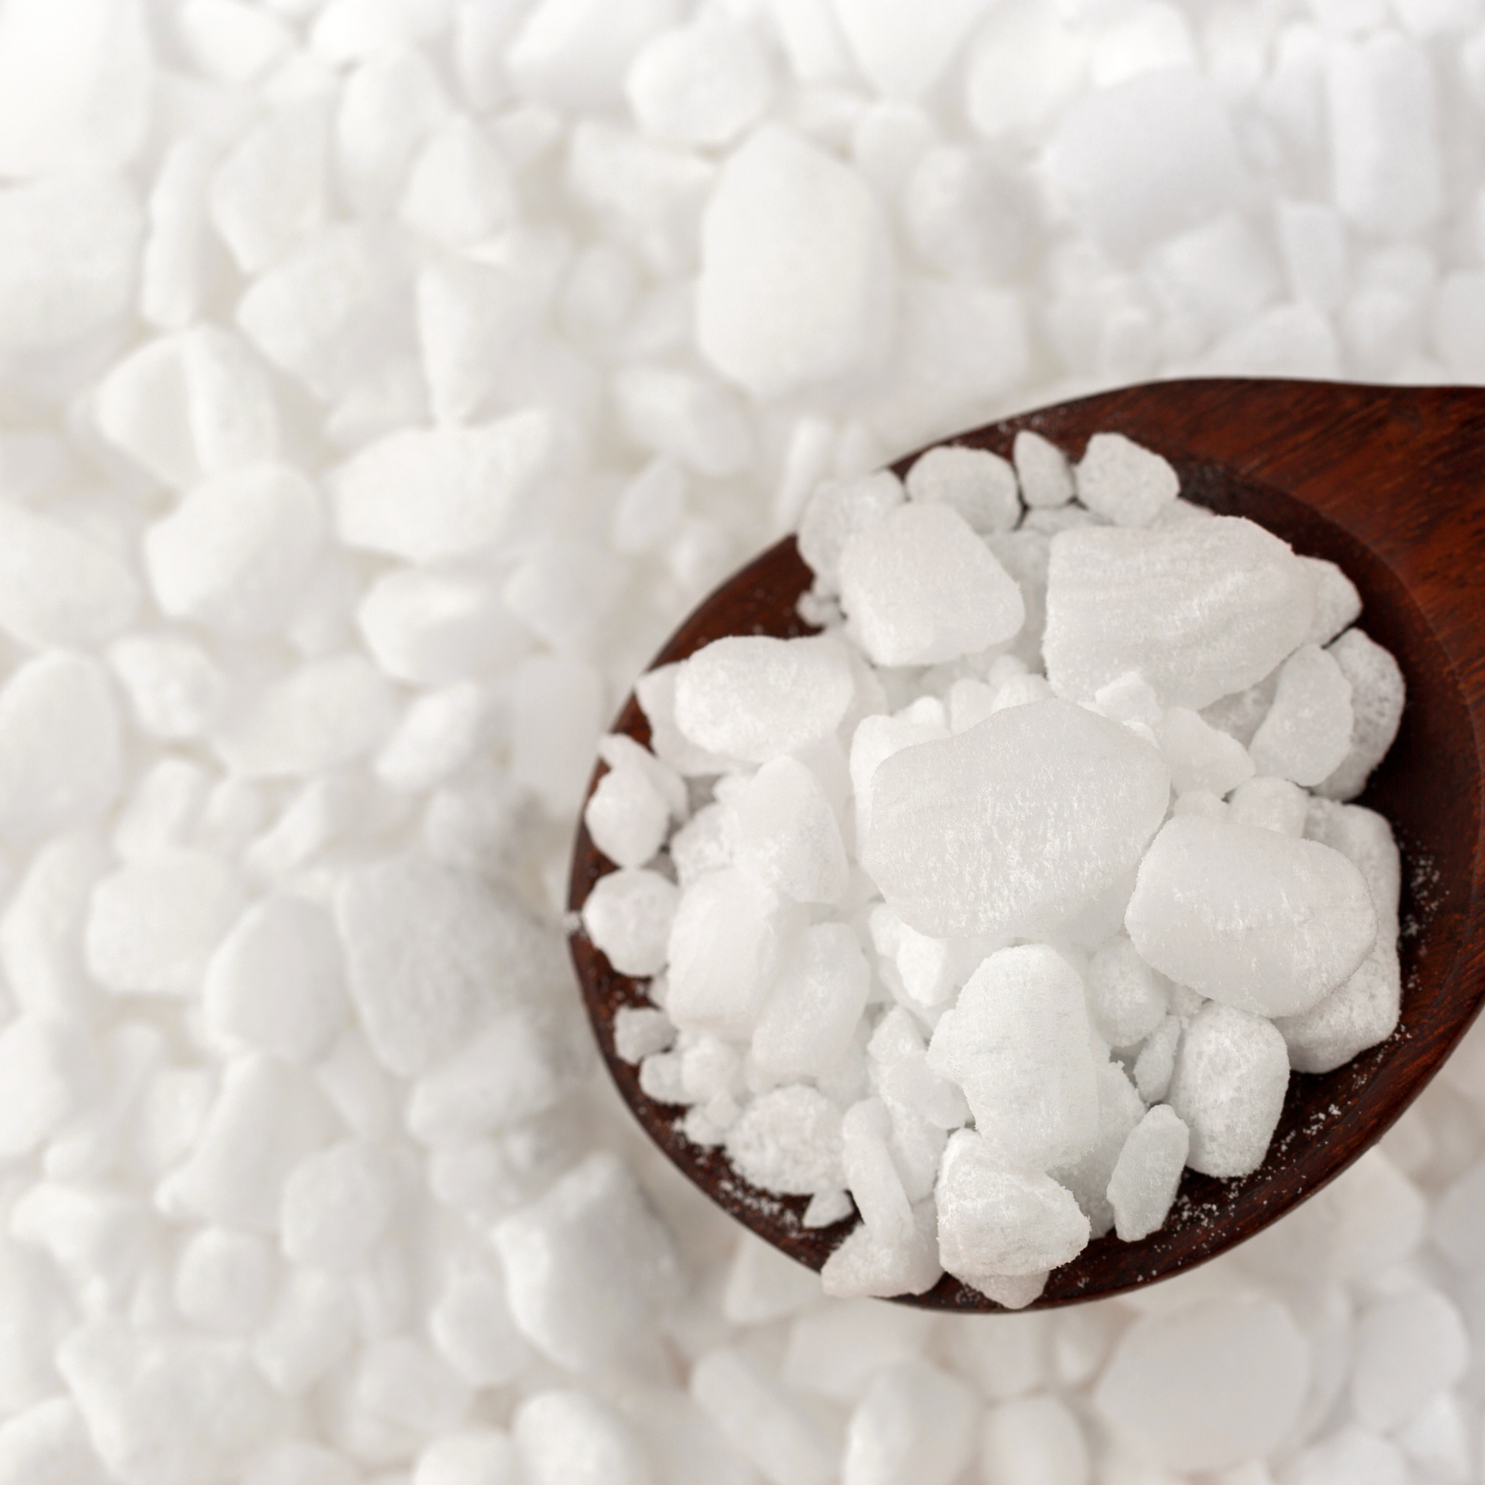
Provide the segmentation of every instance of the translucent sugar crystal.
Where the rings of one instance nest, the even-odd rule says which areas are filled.
[[[1242,1010],[1212,1001],[1196,1017],[1182,1037],[1169,1093],[1170,1106],[1190,1129],[1189,1165],[1205,1174],[1224,1177],[1246,1175],[1261,1165],[1278,1121],[1288,1083],[1289,1061],[1284,1039],[1271,1022]]]
[[[1067,504],[1074,495],[1074,478],[1066,457],[1056,445],[1034,431],[1022,429],[1014,438],[1013,457],[1024,503],[1032,509],[1056,508]]]
[[[1130,671],[1140,671],[1166,704],[1199,708],[1263,679],[1307,637],[1314,614],[1314,588],[1300,561],[1283,541],[1244,518],[1221,517],[1150,530],[1092,526],[1061,532],[1051,540],[1044,650],[1049,678],[1062,694],[1090,698],[1098,688]]]
[[[1014,1167],[1042,1170],[1077,1158],[1095,1141],[1099,1124],[1097,1075],[1081,981],[1068,962],[1046,945],[1024,945],[993,953],[969,979],[953,1008],[940,1019],[927,1052],[930,1069],[962,1086],[987,1150]]]
[[[1036,1274],[1064,1264],[1080,1253],[1089,1239],[1090,1227],[1072,1194],[1049,1177],[1006,1165],[977,1133],[962,1129],[949,1139],[936,1190],[940,1255],[945,1270],[971,1284],[982,1278]]]
[[[675,721],[686,740],[711,752],[758,764],[831,735],[843,718],[855,689],[845,652],[837,640],[822,636],[784,641],[764,636],[731,636],[703,647],[680,666],[675,681]]]
[[[866,1003],[871,973],[855,935],[846,923],[822,923],[806,929],[797,939],[764,1006],[752,1039],[753,1064],[770,1076],[782,1079],[819,1076],[846,1051]]]
[[[906,488],[913,501],[937,501],[955,508],[975,532],[1007,532],[1015,527],[1021,512],[1016,471],[1008,461],[986,450],[952,444],[933,447],[916,459],[906,476]]]
[[[836,903],[847,890],[849,868],[837,818],[819,782],[810,769],[793,756],[780,756],[768,762],[727,800],[731,812],[734,856],[738,866],[765,886],[799,902]]]
[[[841,1115],[839,1109],[819,1091],[803,1084],[790,1084],[754,1099],[729,1131],[726,1151],[738,1170],[754,1184],[775,1191],[811,1194],[841,1185]]]
[[[1307,638],[1308,643],[1325,646],[1357,619],[1362,611],[1362,603],[1354,584],[1337,565],[1324,559],[1302,556],[1301,561],[1310,575],[1315,591],[1315,613],[1312,629]]]
[[[607,857],[621,867],[643,867],[663,845],[670,816],[668,806],[651,781],[638,767],[618,767],[606,773],[589,799],[584,812],[584,821],[595,846]]]
[[[1162,973],[1212,999],[1268,1016],[1297,1014],[1309,1008],[1353,974],[1377,938],[1377,918],[1364,877],[1341,853],[1311,840],[1296,840],[1259,827],[1189,815],[1174,817],[1162,829],[1142,861],[1124,922],[1141,956]]]
[[[1353,726],[1352,686],[1333,656],[1312,644],[1300,647],[1280,668],[1274,701],[1249,746],[1258,772],[1283,777],[1305,787],[1319,784],[1338,768],[1351,750]]]
[[[1178,493],[1180,481],[1166,459],[1117,433],[1093,434],[1075,472],[1078,499],[1088,508],[1120,527],[1147,526]]]
[[[666,1010],[677,1026],[739,1037],[750,1036],[779,968],[792,922],[780,898],[734,867],[706,874],[686,889],[675,912],[668,945],[669,986]]]
[[[896,752],[873,775],[871,816],[860,853],[863,864],[901,919],[934,937],[1007,930],[1067,916],[1131,869],[1164,816],[1169,796],[1169,775],[1159,753],[1124,727],[1066,701],[1052,699],[1004,709],[964,734]]]
[[[583,907],[582,918],[585,931],[621,975],[652,975],[663,968],[679,895],[675,885],[657,872],[635,867],[610,873],[598,880]]]
[[[1236,1294],[1188,1303],[1169,1312],[1145,1315],[1124,1332],[1093,1392],[1093,1408],[1108,1425],[1140,1442],[1157,1459],[1177,1471],[1217,1470],[1268,1454],[1285,1439],[1297,1421],[1311,1375],[1311,1346],[1285,1307],[1277,1299]]]
[[[1108,1183],[1108,1198],[1113,1208],[1116,1234],[1123,1241],[1138,1241],[1163,1226],[1186,1163],[1190,1142],[1189,1129],[1169,1105],[1161,1103],[1150,1109],[1129,1136],[1114,1167]]]
[[[1101,1237],[1114,1225],[1115,1213],[1108,1194],[1109,1181],[1128,1138],[1145,1114],[1145,1108],[1138,1091],[1121,1064],[1111,1059],[1098,1068],[1098,1133],[1093,1143],[1077,1160],[1054,1167],[1050,1173],[1056,1181],[1070,1191],[1090,1223],[1091,1237]]]
[[[1163,1020],[1169,1004],[1169,987],[1164,978],[1144,961],[1130,939],[1120,933],[1101,946],[1090,963],[1087,976],[1088,1005],[1099,1033],[1115,1049],[1130,1047],[1142,1042]]]
[[[1341,635],[1326,651],[1336,662],[1352,688],[1353,725],[1350,748],[1341,763],[1315,787],[1318,793],[1336,800],[1352,800],[1364,789],[1367,778],[1389,749],[1399,728],[1405,695],[1405,683],[1399,666],[1391,654],[1359,630],[1354,628]]]
[[[1018,587],[959,512],[943,502],[911,501],[846,541],[839,562],[841,601],[852,633],[875,664],[888,666],[933,664],[979,651],[1014,637],[1025,620],[1025,606]]]

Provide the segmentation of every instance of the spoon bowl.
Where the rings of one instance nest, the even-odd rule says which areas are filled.
[[[1327,383],[1223,379],[1149,384],[1060,404],[944,440],[1008,456],[1017,431],[1034,428],[1076,460],[1094,432],[1116,431],[1164,455],[1178,471],[1183,497],[1222,514],[1250,517],[1304,554],[1338,563],[1361,592],[1364,629],[1397,657],[1409,689],[1400,734],[1359,800],[1391,821],[1402,853],[1401,1020],[1392,1037],[1329,1074],[1291,1074],[1280,1121],[1263,1164],[1249,1176],[1222,1180],[1186,1170],[1166,1225],[1142,1241],[1125,1244],[1109,1233],[1050,1275],[1036,1309],[1105,1297],[1188,1270],[1256,1234],[1343,1171],[1383,1135],[1439,1068],[1485,1000],[1485,862],[1481,804],[1485,730],[1485,389],[1381,388]],[[646,982],[617,974],[578,926],[570,947],[600,1048],[619,1090],[647,1132],[684,1173],[749,1229],[817,1271],[859,1218],[811,1231],[800,1223],[807,1199],[758,1190],[734,1171],[723,1150],[695,1147],[680,1131],[685,1109],[654,1103],[639,1088],[637,1069],[616,1056],[612,1023],[620,1006],[647,1004]],[[813,578],[790,537],[772,547],[707,598],[656,656],[655,666],[677,661],[725,635],[758,633],[787,638],[815,632],[795,611]],[[597,879],[614,868],[579,827],[571,877],[570,908],[578,913]],[[949,1276],[905,1304],[959,1311],[996,1311],[1001,1306]],[[648,721],[631,695],[614,727],[647,745]],[[599,763],[588,792],[607,769]],[[902,474],[916,454],[893,467]]]

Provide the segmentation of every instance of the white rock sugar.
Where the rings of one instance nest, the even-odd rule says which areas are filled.
[[[1009,1309],[1026,1305],[1092,1238],[1139,1242],[1166,1223],[1184,1169],[1237,1178],[1262,1165],[1280,1117],[1291,1070],[1330,1070],[1393,1032],[1399,1005],[1396,847],[1382,818],[1309,792],[1376,761],[1402,696],[1388,655],[1353,627],[1360,601],[1346,577],[1244,519],[1198,515],[1181,500],[1174,466],[1119,435],[1096,435],[1075,467],[1050,441],[1021,433],[1013,464],[953,445],[922,456],[903,489],[892,475],[821,483],[801,512],[800,550],[815,569],[823,635],[789,641],[749,635],[715,641],[640,685],[659,758],[616,736],[602,745],[611,768],[588,803],[589,828],[629,865],[601,878],[582,913],[588,935],[620,973],[653,974],[654,1028],[626,1020],[623,1038],[649,1097],[682,1107],[685,1136],[725,1151],[739,1174],[767,1191],[811,1197],[807,1226],[860,1215],[823,1270],[831,1296],[922,1292],[945,1271]],[[1010,500],[1051,531],[1015,530],[1047,553],[1045,643],[1024,633],[1039,602],[1037,560],[1001,562]],[[665,758],[693,777],[691,821],[660,797]]]

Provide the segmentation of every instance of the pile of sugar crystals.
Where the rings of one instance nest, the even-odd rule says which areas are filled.
[[[827,1294],[884,1296],[927,1291],[945,1271],[1011,1309],[1032,1302],[1053,1270],[1109,1231],[1135,1242],[1164,1225],[1184,1169],[1239,1178],[1263,1163],[1292,1071],[1327,1072],[1392,1035],[1399,1017],[1399,854],[1386,819],[1353,802],[1397,733],[1405,691],[1398,664],[1357,626],[1361,600],[1346,575],[1251,523],[1183,501],[1170,463],[1115,432],[1094,435],[1077,465],[1035,431],[1020,432],[1008,461],[986,450],[944,445],[919,457],[902,482],[889,472],[819,485],[804,507],[797,540],[816,578],[800,609],[822,632],[809,638],[730,637],[642,678],[637,693],[652,726],[653,752],[614,735],[585,818],[595,843],[620,868],[600,880],[583,910],[584,928],[621,973],[648,978],[652,1007],[621,1010],[616,1042],[650,1098],[676,1107],[691,1142],[720,1147],[754,1186],[810,1198],[802,1221],[817,1228],[860,1214],[822,1271]]]

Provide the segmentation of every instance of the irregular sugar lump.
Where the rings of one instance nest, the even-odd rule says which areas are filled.
[[[1315,607],[1314,584],[1288,545],[1245,518],[1217,517],[1152,530],[1086,526],[1061,532],[1052,537],[1047,592],[1047,619],[1043,647],[1049,679],[1060,694],[1083,699],[1130,671],[1139,671],[1165,704],[1199,709],[1263,679],[1308,637]]]
[[[1005,709],[958,736],[905,749],[884,760],[872,778],[871,817],[861,850],[862,863],[904,923],[932,936],[1017,930],[1070,914],[1133,868],[1164,816],[1169,798],[1169,773],[1157,750],[1124,727],[1066,701],[1053,699]]]
[[[855,689],[850,666],[840,642],[828,636],[783,641],[765,636],[735,636],[718,640],[695,653],[678,668],[675,684],[675,721],[685,739],[711,752],[757,764],[830,736],[845,715]]]
[[[1124,922],[1141,957],[1163,974],[1209,998],[1265,1016],[1292,1015],[1308,1009],[1353,974],[1377,938],[1377,917],[1365,878],[1341,853],[1313,840],[1297,840],[1260,827],[1184,814],[1168,821],[1142,860]]]

